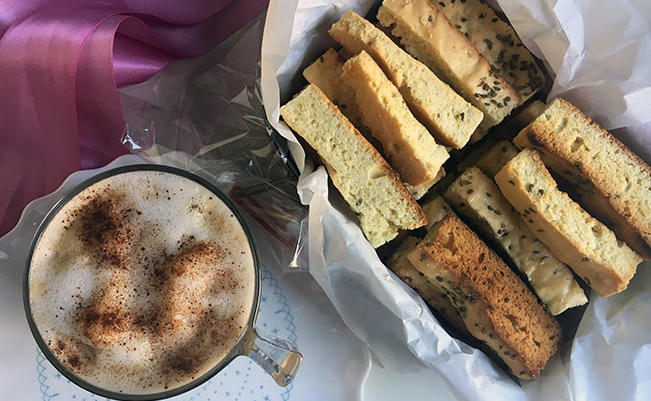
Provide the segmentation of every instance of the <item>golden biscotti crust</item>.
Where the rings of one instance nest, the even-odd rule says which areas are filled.
[[[479,127],[485,131],[501,122],[516,107],[522,102],[520,95],[497,71],[470,41],[456,28],[450,23],[446,16],[427,0],[385,0],[377,14],[380,24],[389,28],[394,36],[398,37],[409,53],[429,67],[433,72],[485,115]]]
[[[346,84],[341,78],[344,62],[333,48],[330,48],[321,56],[311,64],[303,70],[303,75],[309,83],[316,85],[328,98],[353,124],[359,130],[361,123],[358,116],[358,110],[355,101],[355,93],[353,88]],[[365,133],[360,130],[363,135]]]
[[[540,151],[544,162],[556,172],[574,184],[581,195],[604,197],[618,215],[609,214],[607,218],[616,222],[612,229],[638,251],[647,258],[651,257],[651,168],[627,147],[570,103],[561,98],[557,98],[550,103],[544,112],[516,136],[513,143],[520,148],[534,148]],[[636,240],[635,235],[642,236],[643,242]],[[605,211],[604,207],[596,210]]]
[[[461,175],[443,194],[448,203],[461,215],[474,223],[473,228],[476,228],[506,253],[529,283],[532,289],[553,315],[558,315],[568,309],[587,303],[587,298],[568,267],[557,258],[541,241],[537,239],[490,178],[483,174],[479,168],[472,166],[465,170]]]
[[[380,143],[389,163],[397,173],[408,188],[418,188],[418,191],[410,191],[417,200],[441,177],[439,173],[444,163],[450,157],[445,148],[437,143],[427,130],[412,114],[397,88],[386,76],[370,55],[363,51],[348,60],[343,67],[342,80],[355,90],[355,97],[361,120],[365,126],[369,128],[372,134]]]
[[[537,65],[533,56],[523,44],[514,29],[506,22],[499,18],[492,8],[478,0],[466,0],[462,1],[450,0],[433,0],[432,2],[448,19],[452,25],[459,29],[500,74],[514,87],[520,96],[522,104],[541,89],[545,84],[545,78],[542,71]]]
[[[329,30],[330,36],[344,46],[348,53],[355,55],[363,50],[372,56],[387,76],[396,86],[414,114],[418,119],[442,145],[460,148],[466,144],[482,119],[482,113],[465,100],[446,84],[439,79],[431,70],[405,52],[383,32],[372,24],[352,11],[348,11]]]
[[[315,85],[310,84],[280,109],[280,114],[288,125],[309,143],[322,159],[328,170],[332,182],[359,217],[362,230],[371,244],[376,248],[396,237],[400,229],[415,229],[426,225],[426,218],[421,208],[401,182],[393,170],[369,142],[356,130],[352,124],[327,98]]]
[[[409,236],[401,243],[387,262],[387,267],[399,278],[418,293],[428,305],[438,311],[441,315],[445,319],[464,335],[470,335],[458,311],[452,304],[446,294],[440,290],[437,286],[429,282],[425,275],[417,270],[406,256],[413,251],[421,240],[415,237]]]
[[[495,176],[495,180],[503,194],[519,213],[534,235],[600,295],[606,297],[624,290],[635,273],[636,269],[642,258],[630,249],[625,243],[618,241],[614,234],[602,223],[590,215],[566,194],[558,189],[555,181],[543,163],[538,152],[533,149],[525,149],[505,165],[503,169]]]
[[[469,331],[478,339],[491,347],[507,365],[517,377],[525,379],[537,378],[550,357],[556,353],[562,342],[562,331],[560,325],[543,307],[519,277],[471,230],[457,216],[449,215],[433,227],[415,251],[407,256],[413,265],[427,277],[429,281],[440,286],[448,295],[461,314]]]
[[[479,158],[475,164],[483,173],[492,178],[497,174],[505,164],[519,153],[519,151],[509,140],[503,140],[493,146]]]

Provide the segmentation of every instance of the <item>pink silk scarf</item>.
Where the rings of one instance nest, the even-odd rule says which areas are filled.
[[[56,189],[69,174],[80,169],[101,167],[128,150],[121,144],[124,122],[116,87],[144,81],[171,61],[199,56],[217,45],[267,6],[268,0],[2,0],[0,11],[0,237],[14,227],[27,203]]]

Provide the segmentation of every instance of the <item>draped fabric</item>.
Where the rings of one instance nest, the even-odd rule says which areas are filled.
[[[199,56],[218,44],[267,6],[268,0],[3,0],[0,9],[0,237],[13,228],[27,203],[56,189],[69,174],[77,170],[102,166],[127,151],[120,141],[125,127],[116,87],[144,81],[171,61]]]

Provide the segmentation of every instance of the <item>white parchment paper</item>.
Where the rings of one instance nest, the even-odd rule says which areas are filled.
[[[651,69],[648,64],[651,59],[651,34],[649,28],[651,17],[651,4],[646,0],[539,0],[535,1],[497,0],[527,46],[548,63],[556,77],[549,98],[562,97],[572,103],[607,129],[640,125],[651,120]]]
[[[349,209],[336,194],[329,194],[327,175],[323,167],[313,170],[302,149],[289,129],[279,119],[279,109],[304,83],[300,75],[302,69],[334,43],[327,35],[328,27],[350,8],[364,16],[375,1],[271,0],[262,47],[262,94],[268,118],[277,130],[288,139],[302,172],[298,187],[303,202],[310,205],[310,271],[332,301],[345,322],[369,347],[388,370],[406,372],[429,368],[437,370],[460,399],[473,400],[651,400],[651,265],[642,264],[626,292],[604,299],[593,293],[573,341],[551,359],[539,379],[516,384],[482,353],[450,337],[435,320],[422,300],[383,265],[363,235]],[[562,95],[606,128],[620,128],[613,133],[649,162],[651,119],[651,3],[645,0],[497,0],[526,45],[545,62],[555,80],[549,99]]]

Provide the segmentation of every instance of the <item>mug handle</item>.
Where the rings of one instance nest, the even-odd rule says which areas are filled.
[[[293,343],[278,338],[267,333],[261,336],[253,326],[249,326],[242,339],[242,344],[244,348],[244,354],[252,359],[268,373],[279,385],[283,387],[289,384],[298,370],[302,360],[302,355]]]

